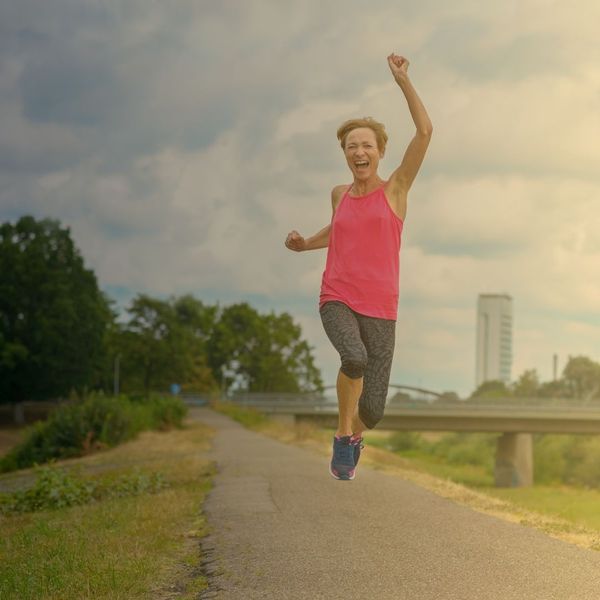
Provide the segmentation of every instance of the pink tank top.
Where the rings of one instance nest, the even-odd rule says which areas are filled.
[[[353,197],[346,192],[336,210],[332,222],[325,270],[322,277],[319,308],[327,301],[336,300],[345,303],[357,313],[378,318],[397,320],[399,290],[399,254],[403,221],[391,210],[382,186],[365,196]]]

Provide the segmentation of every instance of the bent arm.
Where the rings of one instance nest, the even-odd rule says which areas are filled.
[[[391,194],[399,194],[408,192],[419,170],[425,156],[431,137],[433,129],[431,121],[423,104],[407,74],[408,60],[392,55],[387,59],[395,79],[405,96],[416,130],[415,134],[408,146],[400,166],[394,172],[390,178]]]
[[[301,236],[298,232],[294,230],[288,234],[285,244],[288,249],[299,252],[324,248],[328,247],[331,229],[331,223],[312,236],[306,239]],[[347,186],[341,185],[333,188],[331,195],[332,213],[332,221],[336,209]]]
[[[318,249],[328,247],[331,228],[331,223],[307,240],[306,239],[307,250]],[[342,185],[338,185],[333,188],[331,194],[332,216],[332,222],[337,206],[338,206],[344,191],[346,190],[348,186]]]
[[[311,237],[305,238],[299,234],[296,230],[291,231],[288,235],[285,242],[285,246],[292,251],[300,252],[327,247],[329,242],[330,224]]]
[[[331,224],[329,224],[314,235],[306,239],[306,243],[305,250],[311,250],[324,248],[328,247],[329,243],[329,237],[331,229]]]

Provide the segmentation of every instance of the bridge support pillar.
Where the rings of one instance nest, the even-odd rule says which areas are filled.
[[[533,437],[531,433],[504,433],[498,438],[496,455],[495,474],[495,482],[497,487],[520,487],[531,486],[533,483]]]

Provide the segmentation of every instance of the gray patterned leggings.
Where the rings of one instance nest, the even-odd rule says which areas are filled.
[[[359,400],[359,418],[369,428],[373,428],[383,418],[394,350],[396,321],[366,316],[355,312],[342,302],[328,301],[320,309],[320,314],[326,334],[340,355],[341,361],[341,372],[353,379],[363,377],[363,390]]]

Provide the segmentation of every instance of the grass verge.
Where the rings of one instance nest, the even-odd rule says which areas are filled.
[[[387,433],[375,431],[365,434],[367,449],[361,456],[361,462],[374,468],[397,475],[448,499],[493,516],[536,528],[551,536],[577,545],[587,549],[600,550],[600,519],[597,508],[600,497],[600,491],[560,486],[535,486],[531,488],[504,489],[494,488],[491,475],[482,466],[445,464],[440,459],[432,460],[413,451],[407,452],[407,456],[386,450]],[[214,408],[246,426],[284,442],[298,445],[329,457],[332,432],[306,423],[285,424],[248,408],[244,408],[231,403],[217,402]]]
[[[54,459],[63,459],[88,454],[92,451],[114,446],[134,438],[143,430],[161,430],[180,425],[187,412],[187,406],[178,398],[170,396],[157,396],[136,400],[132,400],[125,396],[109,397],[99,394],[90,394],[86,399],[61,405],[51,412],[47,420],[34,423],[23,432],[23,440],[0,459],[0,472],[12,471],[47,462]]]
[[[187,421],[183,429],[160,432],[144,432],[136,439],[101,453],[56,464],[66,468],[76,465],[87,473],[124,474],[141,466],[145,471],[164,473],[170,487],[156,493],[106,499],[80,506],[0,517],[0,595],[2,599],[29,600],[43,598],[47,600],[122,599],[152,598],[156,599],[193,598],[206,584],[200,568],[199,540],[206,532],[200,507],[209,488],[213,466],[202,454],[208,449],[211,432],[205,425]]]

